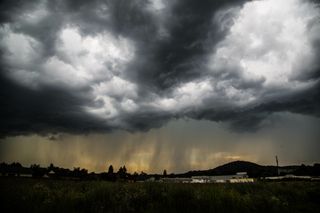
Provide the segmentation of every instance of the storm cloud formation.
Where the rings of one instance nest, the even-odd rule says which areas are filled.
[[[319,91],[320,65],[317,57],[320,51],[320,9],[318,1],[298,0],[284,0],[280,2],[275,0],[240,1],[236,0],[221,1],[163,0],[141,0],[127,1],[123,0],[69,1],[56,0],[48,1],[6,1],[0,2],[0,43],[1,51],[0,98],[1,136],[33,133],[74,132],[101,132],[119,129],[138,131],[158,127],[175,118],[188,118],[227,122],[236,130],[247,131],[258,129],[273,112],[289,112],[319,117]]]

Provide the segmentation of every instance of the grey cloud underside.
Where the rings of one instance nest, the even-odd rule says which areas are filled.
[[[14,51],[10,45],[4,42],[1,45],[0,112],[1,118],[0,134],[4,136],[33,133],[66,132],[78,133],[111,131],[115,129],[125,129],[131,131],[143,131],[161,126],[171,119],[188,118],[228,122],[233,129],[243,131],[254,130],[264,126],[263,120],[273,113],[286,111],[319,117],[319,84],[320,70],[319,62],[311,57],[307,65],[300,65],[297,74],[288,77],[287,85],[282,87],[273,74],[250,78],[237,62],[237,49],[231,51],[229,47],[240,44],[229,31],[239,13],[246,3],[246,1],[190,1],[160,1],[160,7],[152,5],[155,1],[136,0],[132,1],[119,0],[101,1],[1,1],[0,19],[4,39],[9,35],[26,37],[19,38],[36,50],[30,61],[18,58],[18,53],[9,55],[9,50]],[[74,76],[74,86],[72,82],[74,73],[64,79],[64,73],[72,69],[78,70],[76,64],[83,61],[82,55],[91,56],[91,50],[93,58],[100,54],[105,64],[91,75],[90,65],[84,64],[81,70],[86,78]],[[79,50],[74,46],[74,53],[65,52],[62,33],[75,35],[80,38],[83,49]],[[104,44],[108,38],[112,44],[106,47],[117,50],[114,57],[90,49],[90,38]],[[319,55],[320,41],[316,34],[320,22],[314,21],[307,24],[314,36],[310,38],[313,55]],[[230,62],[221,62],[223,56],[218,50],[230,56]],[[267,47],[259,47],[253,54],[261,54]],[[277,86],[263,86],[273,80]],[[273,44],[268,35],[263,34],[265,40]],[[31,21],[20,17],[24,12]],[[309,8],[316,7],[316,3],[310,3]],[[61,69],[68,70],[55,75]],[[34,15],[29,15],[33,11],[39,11]],[[297,90],[294,84],[301,85]],[[64,64],[61,68],[57,64]],[[37,52],[42,52],[38,57]],[[134,56],[129,55],[134,51]]]
[[[301,93],[297,94],[285,101],[281,100],[274,101],[269,103],[262,103],[259,105],[251,107],[246,109],[242,109],[233,111],[221,111],[217,112],[213,110],[208,109],[195,114],[189,116],[195,119],[203,119],[217,121],[226,121],[230,122],[230,127],[235,131],[245,132],[250,131],[255,131],[271,124],[265,123],[264,124],[264,120],[274,113],[279,112],[290,112],[299,114],[315,116],[316,117],[320,117],[320,112],[319,108],[320,104],[320,85],[316,85],[312,91],[305,91]]]
[[[100,120],[84,113],[80,106],[87,100],[76,96],[65,90],[57,88],[46,88],[39,92],[35,92],[15,84],[1,77],[0,93],[1,97],[0,115],[1,119],[0,128],[0,135],[22,135],[34,133],[42,134],[63,132],[82,133],[93,131],[110,131],[109,127],[105,125],[103,120]]]

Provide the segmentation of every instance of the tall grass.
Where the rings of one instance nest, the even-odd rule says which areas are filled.
[[[301,182],[265,183],[265,182],[250,184],[196,184],[152,183],[113,183],[101,181],[77,181],[33,179],[16,178],[18,179],[0,178],[0,194],[1,212],[120,212],[226,212],[230,213],[235,212],[311,212],[320,212],[320,183]]]

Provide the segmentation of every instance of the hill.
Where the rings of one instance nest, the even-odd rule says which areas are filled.
[[[190,171],[176,176],[180,177],[203,176],[228,175],[236,174],[238,172],[246,172],[251,177],[258,177],[275,176],[278,174],[276,166],[265,166],[250,162],[246,161],[235,161],[228,163],[209,170],[204,170]],[[304,166],[306,165],[296,166],[297,165],[279,167],[279,172],[283,175],[288,174],[305,175],[309,175],[313,176],[320,175],[319,164],[316,164],[312,166]]]

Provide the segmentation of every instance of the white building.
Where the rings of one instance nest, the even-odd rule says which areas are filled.
[[[228,175],[210,176],[193,176],[192,179],[191,183],[249,183],[254,182],[254,179],[250,178],[248,178],[248,176],[246,172],[239,172],[234,175]]]
[[[234,175],[230,175],[210,176],[193,176],[190,178],[161,178],[160,181],[161,182],[182,183],[250,183],[254,182],[254,179],[252,178],[248,178],[248,176],[246,172],[240,172]]]

